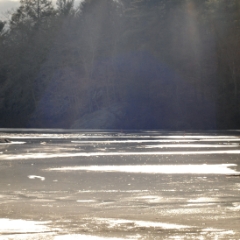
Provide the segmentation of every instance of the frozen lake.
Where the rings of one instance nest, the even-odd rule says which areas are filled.
[[[147,131],[74,131],[52,130],[0,129],[0,139],[9,139],[10,143],[0,143],[0,239],[52,239],[56,240],[67,239],[222,239],[240,239],[240,132],[236,131],[214,132],[181,132]]]

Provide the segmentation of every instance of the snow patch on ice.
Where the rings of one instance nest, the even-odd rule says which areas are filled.
[[[29,175],[28,178],[31,179],[40,179],[42,181],[46,180],[45,179],[45,177],[33,175]]]
[[[135,173],[158,174],[234,174],[239,173],[229,167],[238,166],[235,164],[204,164],[200,165],[198,164],[194,165],[188,164],[190,165],[117,165],[95,166],[78,166],[72,167],[50,168],[45,170],[50,171],[83,171],[106,172],[116,172]]]
[[[144,196],[136,197],[136,199],[144,200],[145,201],[149,203],[154,203],[159,202],[164,198],[162,197],[156,196],[152,196],[148,195],[150,196]]]
[[[192,199],[188,200],[188,202],[193,203],[203,203],[216,202],[219,200],[216,198],[200,197],[202,198]]]
[[[82,156],[83,157],[105,156],[143,156],[152,155],[150,156],[159,155],[200,155],[221,154],[240,154],[240,150],[217,150],[215,151],[168,151],[140,152],[91,152],[65,153],[66,152],[56,153],[51,153],[47,152],[43,153],[37,153],[15,154],[4,154],[0,155],[0,160],[8,160],[27,159],[44,159],[49,158],[78,157]]]
[[[96,202],[96,200],[77,200],[78,203],[91,203]]]
[[[240,202],[234,202],[236,203],[232,203],[233,207],[232,207],[227,208],[233,211],[240,211]]]
[[[47,239],[52,240],[55,234],[56,233],[33,233],[27,234],[22,233],[18,234],[5,234],[2,236],[0,236],[0,240],[43,240]]]
[[[219,229],[209,228],[205,228],[207,229],[202,229],[201,235],[202,234],[206,234],[210,232],[211,233],[217,233],[218,237],[220,235],[224,236],[225,235],[234,235],[235,233],[234,231],[230,230]]]
[[[141,140],[114,140],[92,141],[91,140],[87,141],[72,141],[70,142],[75,143],[87,144],[92,143],[102,144],[117,143],[146,143],[157,142],[170,143],[187,142],[185,143],[193,142],[197,142],[197,140],[183,140],[179,139],[175,140],[158,139],[160,140],[153,139],[149,140],[145,140],[139,139]]]
[[[192,139],[206,139],[204,138],[213,139],[239,139],[239,137],[233,136],[218,135],[214,136],[210,135],[176,135],[166,136],[167,135],[161,137],[168,138],[178,138],[189,139],[187,138]],[[158,137],[160,137],[159,135]]]
[[[216,203],[196,203],[194,204],[187,204],[186,206],[190,207],[194,207],[205,206],[209,206],[216,205]]]
[[[138,193],[147,192],[151,192],[148,190],[80,190],[77,192],[82,193]]]
[[[153,228],[170,229],[181,229],[194,228],[191,226],[184,225],[165,223],[160,222],[144,221],[129,220],[123,219],[104,218],[94,218],[93,220],[99,223],[107,224],[109,228],[113,228],[118,227],[122,225],[127,225],[127,228],[131,229],[139,227]]]
[[[0,143],[0,145],[5,145],[18,144],[24,144],[27,142],[17,141],[10,141],[12,142]]]
[[[7,233],[28,233],[35,232],[33,233],[40,232],[52,231],[52,229],[44,225],[51,223],[51,221],[39,222],[41,221],[31,221],[19,219],[19,220],[10,219],[0,218],[0,233],[4,234]]]
[[[127,238],[122,239],[124,238],[106,237],[104,237],[88,235],[76,234],[72,234],[74,235],[66,235],[58,236],[54,237],[54,240],[81,240],[79,239],[86,240],[84,239],[89,240],[123,240]]]
[[[157,145],[151,145],[141,146],[141,148],[226,148],[235,147],[239,147],[239,144],[161,144]]]

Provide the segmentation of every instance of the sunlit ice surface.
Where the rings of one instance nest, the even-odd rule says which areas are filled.
[[[153,235],[163,233],[170,234],[164,239],[187,239],[187,234],[193,234],[188,239],[231,239],[234,230],[238,235],[238,226],[233,228],[230,222],[234,224],[239,212],[239,185],[232,186],[231,182],[238,181],[238,175],[239,167],[233,163],[239,164],[238,157],[240,153],[239,136],[200,134],[167,133],[155,131],[133,133],[107,132],[76,132],[68,133],[58,132],[43,133],[39,132],[35,133],[2,133],[13,142],[26,141],[24,145],[16,145],[4,144],[0,146],[0,160],[31,160],[29,161],[17,161],[1,162],[3,166],[12,171],[8,178],[13,179],[19,192],[12,192],[10,198],[10,210],[12,202],[21,200],[26,201],[39,209],[47,212],[45,221],[52,220],[50,212],[57,213],[71,206],[80,220],[76,228],[82,227],[83,231],[69,232],[65,229],[59,233],[52,233],[51,224],[36,224],[50,229],[42,231],[50,231],[52,239],[117,239],[124,236],[124,239],[134,239],[124,235],[117,235],[117,231],[130,231],[141,234],[137,239],[153,239]],[[13,236],[14,228],[9,237],[1,239],[24,239],[25,233],[21,233]],[[30,240],[47,239],[44,236],[40,237],[41,232],[37,232],[37,235],[28,236]],[[92,209],[91,214],[84,216],[78,213],[79,209]],[[3,188],[7,191],[15,186],[7,179]],[[7,204],[8,191],[2,198],[1,207]],[[199,221],[204,218],[208,222],[205,226],[194,220],[196,215]],[[29,185],[39,193],[32,194],[27,190]],[[18,170],[22,175],[24,180],[18,181]],[[102,236],[98,229],[105,231],[110,234]],[[217,222],[226,221],[226,228]],[[27,171],[33,169],[37,166],[39,171]],[[1,216],[11,218],[10,214]],[[130,215],[139,210],[135,216]],[[37,194],[45,194],[36,198]],[[50,199],[51,194],[56,200]],[[147,237],[149,231],[152,235]],[[82,218],[88,218],[85,222]],[[20,184],[24,190],[19,188]],[[113,167],[114,163],[119,164]],[[118,211],[122,212],[117,216]]]
[[[158,174],[238,174],[240,173],[230,168],[238,165],[232,164],[212,164],[214,165],[207,164],[197,165],[199,164],[193,165],[188,165],[128,165],[96,166],[80,166],[70,167],[52,168],[46,169],[49,171],[83,171],[106,172],[116,172],[135,173]]]

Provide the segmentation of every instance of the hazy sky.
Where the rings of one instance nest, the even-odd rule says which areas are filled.
[[[13,9],[17,8],[19,4],[19,0],[15,1],[9,0],[0,0],[0,19],[5,18],[7,17],[5,16],[7,11],[11,11]]]
[[[19,6],[19,2],[21,1],[18,0],[0,0],[0,19],[6,19],[6,12],[15,9]],[[78,5],[79,2],[83,0],[75,0],[75,4]],[[53,0],[54,2],[56,1],[54,0]]]

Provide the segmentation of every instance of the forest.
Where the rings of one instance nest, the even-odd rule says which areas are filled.
[[[0,128],[66,128],[99,129],[154,129],[177,130],[201,130],[234,129],[240,128],[240,0],[86,0],[76,5],[73,0],[57,0],[56,4],[48,0],[20,0],[20,5],[9,17],[8,21],[0,20]]]

